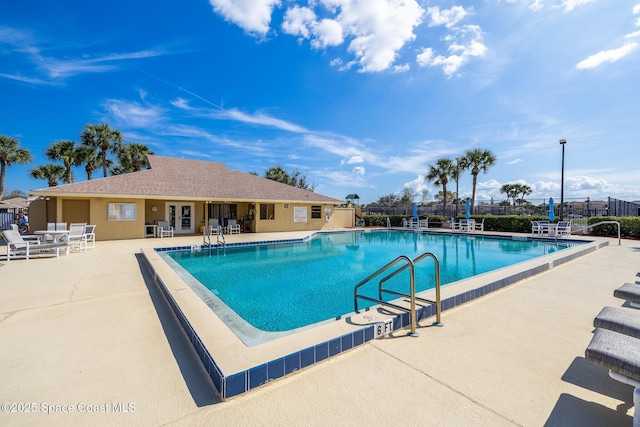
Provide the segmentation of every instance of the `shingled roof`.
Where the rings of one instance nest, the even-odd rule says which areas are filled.
[[[30,194],[39,196],[140,198],[223,201],[299,202],[332,204],[343,203],[340,200],[243,172],[231,170],[221,163],[150,155],[149,159],[150,169],[135,172],[30,191]]]

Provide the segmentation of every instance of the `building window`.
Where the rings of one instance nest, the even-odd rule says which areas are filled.
[[[314,219],[320,219],[322,216],[321,206],[311,206],[311,218]]]
[[[273,220],[275,216],[275,205],[273,204],[260,204],[260,219],[263,220]]]
[[[134,203],[108,203],[108,221],[133,221],[137,220],[137,205]]]

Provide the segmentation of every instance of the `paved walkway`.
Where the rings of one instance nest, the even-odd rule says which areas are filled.
[[[573,426],[632,425],[632,388],[609,379],[606,371],[584,360],[584,351],[591,338],[593,319],[604,305],[620,306],[622,302],[612,297],[613,290],[625,282],[633,282],[640,267],[640,242],[610,240],[610,246],[443,314],[444,328],[422,327],[418,338],[399,336],[377,340],[303,371],[221,404],[206,381],[197,359],[156,288],[146,283],[136,255],[141,247],[201,243],[201,237],[178,238],[99,242],[95,251],[59,257],[6,262],[0,258],[0,398],[0,403],[14,403],[0,412],[0,425],[95,425],[190,426],[194,425],[263,426],[301,425],[320,426],[421,425],[438,426],[476,425]]]

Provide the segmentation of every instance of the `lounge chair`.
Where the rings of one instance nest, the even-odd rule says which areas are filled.
[[[227,234],[240,234],[240,225],[238,224],[237,223],[235,219],[228,219],[227,222],[226,230]]]
[[[635,426],[640,426],[640,339],[605,329],[596,329],[591,341],[588,346],[585,352],[586,359],[595,364],[608,369],[610,377],[616,380],[634,386],[633,401],[635,406],[633,424]]]
[[[629,301],[630,305],[635,308],[640,308],[640,285],[631,283],[625,283],[619,288],[614,291],[614,297]]]
[[[22,234],[20,233],[24,241],[40,242],[40,237],[35,235],[28,235]],[[19,232],[19,226],[16,224],[10,224],[11,230],[13,230],[17,232]]]
[[[69,246],[66,242],[50,243],[43,243],[25,240],[20,233],[13,230],[4,230],[2,233],[3,238],[7,244],[7,261],[17,257],[24,257],[28,260],[32,255],[41,254],[47,254],[51,255],[55,254],[58,258],[60,248],[67,248],[67,255]]]
[[[593,327],[609,330],[638,338],[640,338],[640,314],[635,310],[616,307],[604,307],[594,320]]]
[[[484,223],[485,219],[484,217],[480,223],[479,221],[479,223],[474,220],[474,229],[478,231],[484,231]]]
[[[168,221],[157,221],[158,229],[158,233],[160,237],[160,238],[167,237],[174,237],[174,227],[170,226]]]

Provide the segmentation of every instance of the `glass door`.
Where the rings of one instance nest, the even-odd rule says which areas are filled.
[[[193,217],[194,211],[194,203],[167,203],[166,208],[166,217],[170,224],[174,229],[174,233],[179,234],[194,233],[194,221]]]

